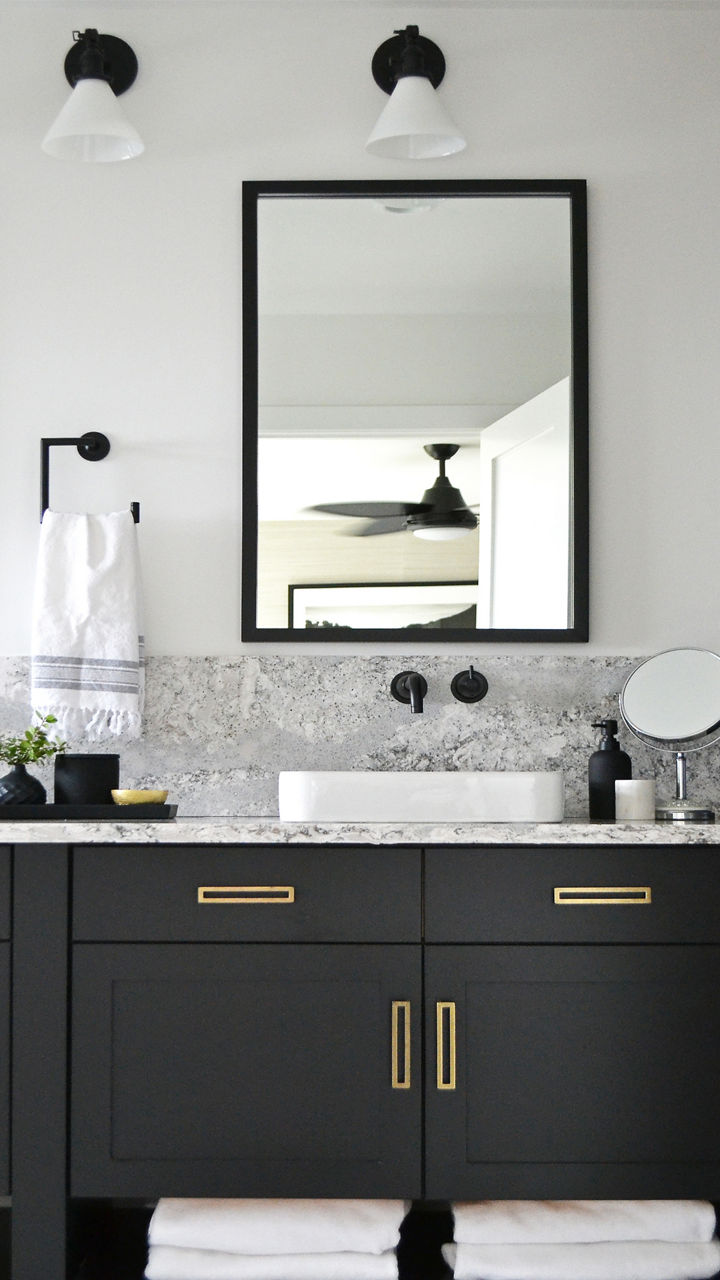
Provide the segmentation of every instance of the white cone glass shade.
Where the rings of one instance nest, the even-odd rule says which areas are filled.
[[[110,162],[134,158],[143,152],[144,145],[138,133],[126,118],[115,94],[107,82],[99,79],[81,79],[77,83],[70,96],[42,142],[42,149],[48,154],[60,159],[70,159],[94,162]]]
[[[404,76],[399,79],[366,144],[366,149],[374,154],[390,158],[429,158],[446,156],[464,149],[466,142],[449,116],[427,76]]]

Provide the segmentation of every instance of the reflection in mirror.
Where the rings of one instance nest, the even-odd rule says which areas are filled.
[[[710,651],[686,648],[663,652],[642,662],[627,678],[620,695],[620,708],[623,719],[632,732],[647,745],[655,749],[674,752],[676,756],[676,798],[667,804],[658,806],[656,812],[657,819],[711,822],[715,819],[714,811],[687,798],[686,753],[707,747],[720,740],[720,657]]]
[[[409,631],[430,639],[587,640],[587,380],[585,194],[582,182],[371,183],[251,183],[244,186],[243,639],[401,639]]]

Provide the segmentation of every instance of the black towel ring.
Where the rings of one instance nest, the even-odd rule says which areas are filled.
[[[110,450],[110,442],[104,434],[97,432],[88,432],[79,437],[41,438],[41,522],[45,512],[49,507],[49,472],[50,450],[51,446],[75,446],[81,457],[89,461],[99,461],[106,457]],[[139,502],[131,502],[130,507],[135,524],[139,523],[140,517]]]

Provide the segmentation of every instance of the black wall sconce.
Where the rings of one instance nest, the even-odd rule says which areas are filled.
[[[73,91],[43,140],[42,149],[54,158],[100,162],[110,162],[134,158],[144,151],[144,145],[134,126],[129,122],[116,99],[135,82],[138,68],[137,58],[131,47],[118,37],[98,33],[97,29],[89,28],[83,32],[73,31],[74,44],[68,52],[64,64],[65,75]]]
[[[366,143],[366,149],[374,154],[391,158],[419,159],[444,157],[465,149],[466,141],[450,117],[435,91],[445,75],[445,58],[439,47],[429,39],[420,35],[418,26],[408,25],[378,47],[372,61],[372,73],[376,82],[390,97]]]

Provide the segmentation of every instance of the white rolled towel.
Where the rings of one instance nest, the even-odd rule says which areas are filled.
[[[526,1243],[631,1241],[638,1240],[677,1241],[710,1241],[714,1234],[716,1223],[715,1211],[711,1202],[691,1200],[625,1200],[489,1201],[453,1203],[455,1241],[466,1243]]]
[[[379,1254],[344,1252],[283,1254],[245,1254],[151,1245],[145,1275],[148,1280],[397,1280],[398,1268],[395,1251]]]
[[[619,1241],[602,1243],[528,1244],[448,1244],[442,1246],[442,1255],[454,1272],[455,1280],[611,1280],[708,1280],[720,1270],[720,1241],[713,1240],[709,1242]]]
[[[149,1226],[148,1237],[150,1245],[169,1245],[183,1248],[245,1254],[307,1254],[352,1252],[381,1254],[398,1246],[400,1226],[409,1206],[408,1202],[397,1200],[309,1199],[183,1199],[163,1198],[158,1202]]]

